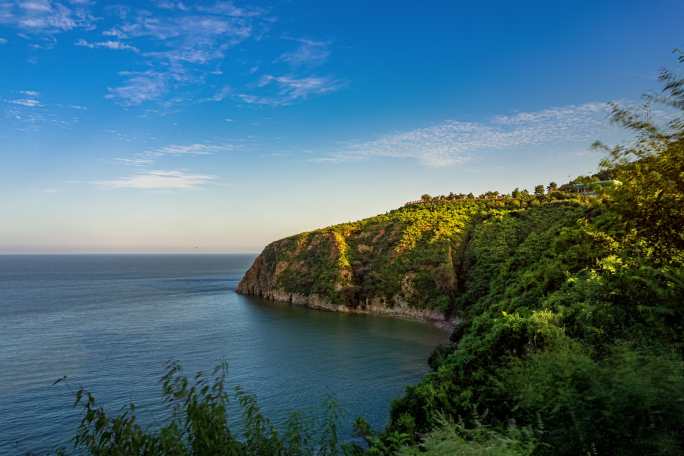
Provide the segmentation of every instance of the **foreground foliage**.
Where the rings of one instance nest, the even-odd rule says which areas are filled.
[[[277,430],[261,412],[255,397],[236,387],[231,395],[226,387],[227,366],[223,363],[215,369],[211,378],[201,372],[197,373],[192,382],[184,375],[179,364],[174,362],[169,364],[165,374],[162,378],[162,397],[169,409],[171,417],[168,423],[159,429],[147,430],[137,421],[135,405],[131,405],[120,414],[112,416],[102,407],[97,406],[94,395],[82,388],[76,394],[75,405],[83,408],[83,417],[77,434],[74,438],[74,449],[79,455],[84,451],[92,455],[179,455],[225,455],[328,456],[338,455],[341,450],[337,435],[338,412],[334,401],[329,401],[324,419],[319,422],[303,416],[296,412],[292,413],[281,430]],[[231,399],[238,400],[242,413],[240,424],[241,432],[235,432],[231,427],[228,415],[228,406]],[[63,448],[58,454],[68,454]]]
[[[476,456],[528,456],[533,454],[536,445],[529,433],[512,428],[502,432],[492,430],[480,425],[473,428],[466,428],[461,425],[451,423],[445,420],[439,427],[427,435],[419,446],[405,447],[399,451],[398,456]]]

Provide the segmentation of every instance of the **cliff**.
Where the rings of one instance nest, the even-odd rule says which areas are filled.
[[[488,219],[510,213],[523,218],[528,212],[567,211],[578,204],[560,201],[556,198],[528,196],[524,199],[504,198],[437,198],[410,204],[388,213],[355,222],[342,224],[296,235],[272,243],[265,248],[245,275],[236,290],[240,293],[320,309],[344,312],[381,314],[395,317],[429,321],[451,327],[458,319],[457,301],[466,294],[468,258],[472,259],[470,239]]]

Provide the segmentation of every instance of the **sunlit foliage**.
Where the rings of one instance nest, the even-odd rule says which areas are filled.
[[[392,434],[411,436],[419,442],[419,436],[439,427],[443,415],[470,425],[481,423],[504,429],[511,422],[535,433],[538,443],[534,454],[572,455],[583,454],[682,454],[684,450],[684,364],[682,356],[684,352],[684,159],[683,136],[684,82],[669,72],[662,72],[663,95],[647,97],[649,110],[657,103],[666,104],[670,118],[666,125],[657,126],[648,115],[614,107],[613,121],[636,132],[636,141],[628,146],[613,147],[599,174],[562,186],[565,192],[577,187],[592,197],[577,205],[544,204],[521,212],[492,211],[474,227],[464,252],[465,272],[463,292],[456,298],[456,307],[462,311],[464,324],[454,332],[451,344],[436,351],[431,360],[432,372],[393,405],[390,429],[375,438],[390,443]]]

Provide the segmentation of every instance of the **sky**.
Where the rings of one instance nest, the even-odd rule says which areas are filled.
[[[635,106],[644,92],[657,90],[658,70],[676,65],[672,49],[684,46],[684,2],[678,1],[447,1],[190,1],[0,0],[0,253],[161,252],[257,252],[269,242],[299,232],[383,213],[423,194],[505,192],[593,172],[602,156],[589,148],[596,139],[612,144],[629,138],[609,122],[609,101]]]

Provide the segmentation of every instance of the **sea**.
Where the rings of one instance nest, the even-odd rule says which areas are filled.
[[[75,392],[82,386],[94,394],[98,403],[114,414],[134,402],[142,425],[151,430],[168,420],[169,411],[162,401],[160,379],[168,361],[179,361],[188,375],[212,369],[224,361],[228,366],[228,382],[256,396],[260,408],[278,428],[294,410],[314,419],[320,416],[327,401],[335,400],[341,413],[340,432],[343,439],[352,439],[352,421],[360,415],[378,430],[387,423],[391,401],[428,371],[427,359],[435,346],[446,341],[448,334],[427,324],[367,315],[351,315],[313,310],[235,294],[237,284],[254,259],[255,255],[107,255],[0,255],[0,455],[53,454],[60,446],[69,450],[83,412],[73,405]],[[238,419],[238,411],[231,408],[231,423]]]

